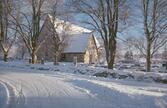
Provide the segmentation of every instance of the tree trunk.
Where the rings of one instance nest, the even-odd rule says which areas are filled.
[[[57,52],[54,56],[54,65],[58,65],[58,57]]]
[[[111,52],[113,53],[110,53],[110,59],[108,63],[108,69],[113,69],[114,68],[115,56],[116,49],[112,49]]]
[[[34,64],[37,62],[37,57],[35,53],[35,51],[33,51],[31,55],[31,63]]]
[[[3,57],[4,62],[7,62],[8,60],[8,54],[6,53],[4,53],[4,59]]]
[[[114,62],[115,61],[111,60],[110,61],[108,64],[108,69],[113,69],[114,67]]]
[[[116,37],[115,39],[116,35],[113,35],[111,41],[110,39],[110,43],[109,46],[110,44],[109,49],[109,53],[110,51],[109,56],[108,65],[108,69],[113,69],[114,67],[115,58],[116,50]]]
[[[147,61],[146,67],[146,71],[149,72],[151,71],[151,45],[149,41],[147,43],[147,50],[146,63]]]

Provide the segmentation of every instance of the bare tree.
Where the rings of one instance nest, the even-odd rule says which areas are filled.
[[[5,62],[7,62],[8,54],[11,48],[15,41],[17,34],[17,30],[16,32],[17,27],[12,23],[12,19],[13,20],[11,16],[14,14],[13,11],[13,4],[12,0],[1,0],[0,3],[0,46],[3,53],[4,57],[3,57]],[[16,18],[14,19],[17,19],[17,15],[15,15]],[[12,28],[13,28],[14,26],[15,30],[11,29]]]
[[[67,41],[67,36],[68,34],[66,32],[69,28],[70,25],[67,25],[66,22],[67,21],[59,22],[56,24],[55,25],[56,20],[57,22],[56,17],[60,16],[64,16],[68,14],[64,13],[61,13],[61,15],[58,11],[58,6],[60,2],[56,2],[53,6],[51,13],[52,17],[51,24],[51,29],[50,29],[52,34],[53,35],[51,35],[54,42],[54,64],[57,65],[58,63],[58,62],[60,55],[64,49],[68,42]],[[62,26],[63,30],[61,33],[58,33],[57,29],[61,26]]]
[[[125,2],[125,0],[96,0],[92,1],[88,0],[72,0],[73,2],[73,4],[76,10],[82,13],[88,15],[91,20],[91,22],[87,21],[85,21],[85,23],[90,25],[95,28],[93,29],[99,32],[104,44],[106,56],[106,59],[108,64],[108,68],[113,69],[114,61],[115,61],[116,49],[117,40],[116,40],[118,32],[120,20],[124,19],[121,14],[120,12],[123,7],[123,5]]]
[[[68,42],[67,41],[68,39],[67,38],[69,34],[67,33],[66,33],[70,25],[65,22],[67,21],[59,20],[56,15],[53,14],[49,14],[46,19],[45,22],[44,26],[41,33],[41,38],[45,38],[47,35],[47,39],[46,41],[42,46],[40,49],[39,54],[41,50],[44,51],[44,47],[46,51],[47,49],[47,56],[52,56],[53,59],[54,57],[54,64],[57,65],[60,58],[60,56],[62,52],[66,46]],[[62,30],[59,29],[61,28]],[[49,44],[49,48],[48,46]],[[45,48],[46,47],[48,48]]]
[[[165,33],[166,35],[167,27],[167,13],[166,15],[167,7],[166,9],[167,1],[165,0],[142,0],[143,16],[144,32],[146,40],[146,48],[143,44],[143,48],[139,48],[139,46],[137,46],[146,57],[147,65],[147,69],[146,69],[148,72],[151,71],[151,59],[153,56],[158,50],[160,48],[165,44],[166,40]],[[142,50],[145,49],[146,53]]]
[[[56,0],[51,8],[50,12],[47,16],[45,20],[44,25],[41,32],[41,38],[43,38],[47,36],[47,40],[46,41],[42,46],[39,51],[39,53],[38,53],[41,57],[41,55],[46,56],[46,55],[48,56],[44,58],[47,59],[51,59],[47,57],[55,58],[54,59],[54,64],[57,65],[59,60],[60,60],[61,53],[65,47],[67,43],[67,38],[66,38],[68,34],[67,35],[67,31],[70,25],[66,23],[66,20],[61,20],[58,18],[66,17],[66,15],[68,15],[67,11],[64,11],[62,7],[64,5],[62,1],[60,0]],[[44,51],[45,49],[45,55],[41,54],[39,54],[40,52],[40,51]]]
[[[48,11],[46,7],[49,6],[46,4],[50,3],[50,4],[54,3],[54,0],[30,0],[28,1],[24,1],[27,6],[31,7],[30,12],[27,13],[22,11],[18,10],[21,15],[21,19],[19,20],[16,19],[15,18],[18,29],[19,30],[17,30],[25,45],[26,46],[31,57],[31,63],[34,64],[35,64],[37,60],[37,55],[36,57],[37,52],[41,46],[46,40],[44,37],[42,41],[39,41],[40,34],[42,29],[41,22],[43,17]],[[30,17],[31,15],[31,19]]]
[[[31,0],[30,3],[31,1],[32,11],[32,26],[31,41],[31,52],[32,64],[36,63],[37,57],[36,59],[36,54],[38,50],[38,47],[40,47],[40,43],[38,46],[38,39],[40,35],[41,27],[40,29],[41,14],[41,10],[45,0]]]

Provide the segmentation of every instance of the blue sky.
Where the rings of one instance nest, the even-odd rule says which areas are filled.
[[[118,34],[119,37],[123,39],[124,39],[128,37],[139,37],[143,36],[143,24],[139,22],[135,21],[137,22],[132,22],[132,24],[128,25],[127,26],[124,30],[119,33]],[[79,25],[87,28],[91,28],[91,26],[81,22],[84,21],[90,20],[87,16],[79,14],[79,15],[74,16],[75,20],[72,22],[78,24]],[[121,25],[120,26],[121,28]]]
[[[142,21],[143,20],[142,16],[142,12],[140,7],[141,1],[142,0],[133,0],[135,1],[130,1],[129,4],[130,8],[129,15],[129,19],[127,21],[127,25],[124,26],[127,26],[126,29],[125,29],[119,33],[118,32],[118,37],[123,38],[121,39],[125,39],[127,37],[139,37],[144,36],[143,30],[143,26]],[[74,19],[73,23],[79,24],[79,25],[87,28],[91,28],[92,27],[86,24],[82,23],[82,21],[86,21],[90,20],[89,17],[88,17],[85,15],[80,14],[72,16],[74,17]],[[119,25],[121,29],[122,26],[123,25]]]

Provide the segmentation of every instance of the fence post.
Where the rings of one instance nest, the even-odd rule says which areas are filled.
[[[73,60],[74,66],[77,66],[77,56],[74,56]]]

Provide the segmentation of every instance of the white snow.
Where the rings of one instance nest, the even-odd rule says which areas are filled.
[[[71,23],[67,21],[61,20],[57,18],[56,17],[53,21],[53,15],[52,17],[49,13],[46,19],[45,23],[43,23],[43,27],[45,28],[46,27],[47,29],[46,30],[48,30],[48,27],[47,27],[49,23],[49,21],[54,23],[55,28],[57,32],[58,34],[59,32],[59,37],[61,41],[62,37],[61,35],[65,35],[64,34],[68,37],[66,37],[67,42],[67,46],[64,51],[64,53],[84,53],[87,47],[88,47],[88,43],[91,36],[92,36],[94,37],[97,47],[100,47],[100,45],[98,41],[95,36],[93,36],[92,31],[86,28],[82,27],[79,26]],[[45,29],[43,29],[42,33],[46,32]]]
[[[84,53],[85,52],[87,47],[88,47],[88,43],[91,36],[91,34],[85,33],[83,34],[78,34],[70,36],[67,47],[65,48],[63,52],[66,53]]]
[[[57,32],[61,34],[63,32],[67,32],[69,34],[74,34],[87,33],[91,33],[92,31],[83,27],[81,27],[75,24],[73,24],[67,21],[61,20],[62,19],[55,18],[55,23],[54,21],[55,27],[55,28],[57,31]],[[53,18],[49,13],[48,15],[49,21],[50,19],[53,23]]]
[[[0,107],[4,108],[5,107],[5,103],[7,103],[8,95],[8,89],[4,86],[6,85],[2,84],[1,80],[0,82]]]
[[[0,80],[7,83],[12,87],[15,94],[15,101],[14,99],[15,105],[11,108],[167,108],[167,85],[158,83],[150,82],[141,82],[130,80],[123,80],[103,78],[97,78],[90,75],[92,74],[81,75],[76,73],[75,75],[73,70],[77,68],[71,64],[63,64],[55,67],[50,64],[44,65],[30,65],[23,62],[18,62],[6,63],[0,62]],[[87,69],[85,65],[77,67],[78,70]],[[100,69],[94,67],[94,71],[95,70],[99,71]],[[93,69],[93,67],[89,69]]]

